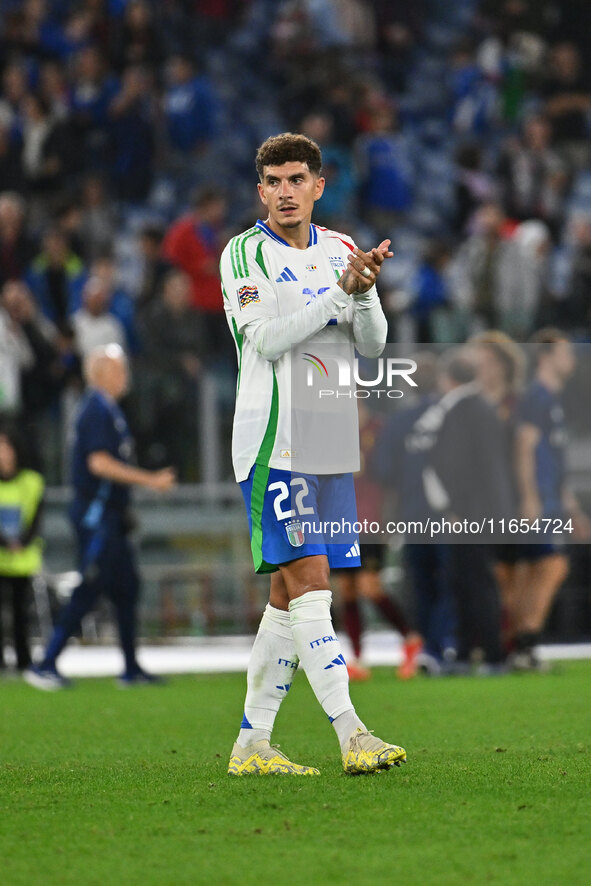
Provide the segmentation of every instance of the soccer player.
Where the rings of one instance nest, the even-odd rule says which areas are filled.
[[[321,173],[321,153],[316,143],[302,135],[286,133],[265,140],[257,152],[258,191],[268,217],[229,242],[222,256],[221,271],[225,310],[238,352],[239,370],[233,437],[233,465],[245,499],[251,534],[251,547],[256,572],[271,572],[270,596],[253,648],[247,674],[247,691],[243,721],[229,761],[229,774],[282,774],[317,775],[319,770],[294,763],[269,743],[275,718],[300,662],[318,700],[337,733],[345,772],[356,773],[388,769],[406,759],[405,750],[374,737],[360,720],[349,697],[347,668],[331,619],[330,567],[360,566],[357,538],[346,544],[326,544],[323,537],[306,537],[301,517],[310,516],[314,524],[337,515],[352,522],[356,519],[352,472],[360,466],[355,400],[349,400],[350,408],[324,416],[298,412],[292,403],[292,386],[298,370],[324,346],[325,352],[333,346],[353,364],[355,346],[364,356],[377,357],[383,350],[388,329],[375,286],[382,262],[391,255],[388,240],[365,254],[344,235],[310,224],[314,204],[322,195],[325,183]],[[317,418],[325,445],[311,450],[308,442]],[[338,445],[330,443],[335,425],[339,428]]]
[[[519,405],[516,444],[517,482],[520,495],[522,516],[531,522],[544,518],[573,519],[573,537],[589,539],[591,524],[566,482],[566,464],[565,459],[566,429],[563,408],[560,395],[575,367],[575,357],[572,345],[565,334],[555,329],[542,329],[533,338],[536,348],[536,372]],[[514,622],[515,642],[514,667],[519,670],[539,670],[541,665],[534,651],[554,599],[568,572],[568,559],[559,535],[545,537],[531,532],[532,544],[516,544],[514,558],[523,562],[514,588],[515,600]]]

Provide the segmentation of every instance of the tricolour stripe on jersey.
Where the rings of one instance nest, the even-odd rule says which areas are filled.
[[[337,239],[345,245],[349,249],[353,252],[355,248],[353,244],[346,240],[337,233],[327,228],[322,226],[316,225],[317,230],[327,233],[330,238]]]

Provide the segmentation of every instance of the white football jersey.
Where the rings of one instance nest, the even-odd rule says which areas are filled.
[[[311,224],[309,244],[304,251],[290,246],[261,221],[230,241],[223,252],[220,265],[226,317],[236,344],[239,365],[232,445],[234,470],[238,481],[246,480],[254,463],[275,468],[315,474],[333,474],[359,470],[359,446],[357,408],[354,396],[330,397],[328,391],[334,389],[338,357],[352,367],[354,356],[353,327],[353,305],[344,308],[318,333],[272,362],[260,356],[244,329],[251,321],[288,315],[301,310],[334,285],[346,268],[347,257],[356,247],[349,237]],[[319,388],[322,384],[327,390],[327,396],[319,399]]]

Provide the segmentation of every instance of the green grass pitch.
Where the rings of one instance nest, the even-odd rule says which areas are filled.
[[[492,884],[515,886],[587,886],[591,882],[591,663],[560,664],[552,675],[400,682],[387,670],[376,670],[370,683],[353,685],[352,694],[360,714],[378,735],[407,747],[409,765],[370,777],[348,777],[341,771],[336,738],[300,674],[280,713],[274,738],[292,758],[321,768],[321,778],[228,778],[225,767],[241,715],[245,680],[242,675],[175,677],[165,686],[118,691],[109,680],[79,680],[75,689],[50,696],[15,682],[0,683],[0,882],[6,886],[268,886],[382,886],[452,886]]]

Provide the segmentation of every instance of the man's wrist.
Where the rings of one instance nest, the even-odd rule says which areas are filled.
[[[363,307],[370,307],[380,300],[375,283],[370,289],[364,292],[358,292],[351,294],[356,305]]]

